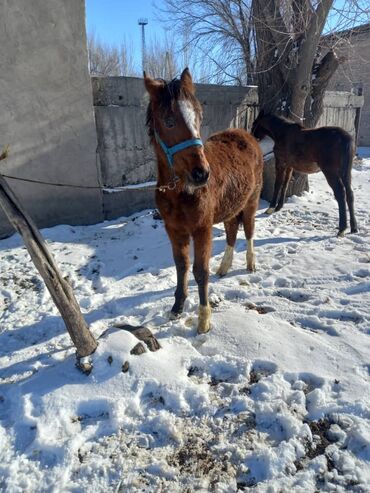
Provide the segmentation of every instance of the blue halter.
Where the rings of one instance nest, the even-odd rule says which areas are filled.
[[[173,158],[174,154],[180,151],[193,146],[203,146],[202,140],[197,138],[184,141],[169,148],[161,139],[156,131],[154,131],[155,137],[157,142],[159,143],[167,158],[169,166],[172,168],[173,166]]]

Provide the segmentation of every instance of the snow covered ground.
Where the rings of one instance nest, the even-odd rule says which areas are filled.
[[[196,336],[197,288],[191,276],[189,300],[182,318],[176,321],[167,320],[175,285],[175,272],[168,240],[162,222],[154,219],[152,211],[88,227],[60,226],[42,231],[64,274],[68,275],[89,325],[96,337],[102,335],[94,360],[94,371],[87,377],[74,368],[74,350],[62,322],[18,235],[0,242],[0,385],[0,490],[7,492],[237,492],[370,492],[370,155],[355,165],[353,176],[359,234],[336,239],[338,208],[322,174],[310,178],[311,191],[300,198],[292,198],[280,213],[268,217],[262,213],[268,204],[261,202],[256,225],[257,273],[248,275],[245,270],[245,241],[240,231],[234,265],[227,277],[219,279],[212,273],[210,287],[213,310],[213,330],[205,336]],[[118,322],[149,326],[160,342],[162,349],[136,356],[129,353],[137,341],[130,333],[111,327]],[[225,237],[222,225],[215,226],[211,270],[214,274],[224,251]],[[121,370],[126,361],[130,364],[127,373]]]

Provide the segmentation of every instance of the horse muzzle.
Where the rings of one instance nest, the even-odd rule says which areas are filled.
[[[190,177],[189,176],[192,185],[197,188],[201,187],[206,185],[209,179],[210,172],[207,169],[199,167],[195,167],[192,171]]]

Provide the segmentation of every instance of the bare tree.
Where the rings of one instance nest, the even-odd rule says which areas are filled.
[[[204,53],[211,59],[218,72],[223,73],[225,81],[237,83],[258,83],[260,107],[291,117],[296,120],[304,120],[307,127],[316,124],[322,110],[322,102],[325,90],[331,77],[343,59],[337,56],[334,43],[320,46],[325,25],[327,30],[335,31],[338,27],[353,27],[355,23],[369,18],[369,10],[368,0],[317,0],[184,0],[180,3],[176,0],[165,0],[165,12],[180,33],[189,32],[189,46]]]
[[[174,37],[170,36],[168,32],[166,32],[165,36],[162,40],[157,37],[153,37],[148,44],[146,55],[146,70],[153,78],[162,78],[168,80],[172,79],[179,73],[179,68],[176,61],[179,57],[177,55],[177,49]]]
[[[182,36],[184,49],[191,52],[195,66],[204,66],[206,60],[208,65],[212,70],[212,76],[213,82],[233,83],[238,85],[254,82],[251,78],[253,73],[252,67],[253,61],[251,41],[252,41],[251,5],[242,0],[186,0],[179,2],[175,0],[165,0],[165,9],[160,9],[163,19],[169,19],[176,32]]]
[[[190,44],[187,31],[184,27],[180,37],[173,32],[166,30],[163,37],[156,36],[151,39],[147,47],[146,58],[146,70],[152,77],[170,80],[176,77],[187,65],[192,71],[193,77],[195,81],[204,83],[214,81],[218,78],[212,75],[212,61],[203,52],[195,56]],[[219,82],[223,82],[220,78]]]
[[[91,75],[104,76],[137,76],[138,72],[135,68],[133,46],[125,41],[118,46],[113,46],[101,41],[96,35],[94,31],[93,31],[88,34],[88,48],[90,71]]]
[[[315,7],[310,0],[294,0],[284,3],[278,0],[252,0],[256,40],[256,54],[259,98],[264,108],[286,115],[295,120],[305,119],[306,126],[313,126],[320,116],[325,88],[340,62],[334,51],[330,48],[323,58],[319,56],[318,47],[329,12],[334,0],[322,0],[317,2]]]

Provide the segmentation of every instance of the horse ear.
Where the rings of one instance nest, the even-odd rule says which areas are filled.
[[[155,99],[157,95],[159,90],[163,87],[163,82],[159,80],[156,80],[146,75],[146,74],[145,70],[143,73],[144,79],[144,84],[146,89],[149,94],[151,99]]]
[[[192,76],[187,66],[183,71],[180,78],[181,87],[188,91],[189,92],[194,95],[195,93],[195,87],[193,83]]]

